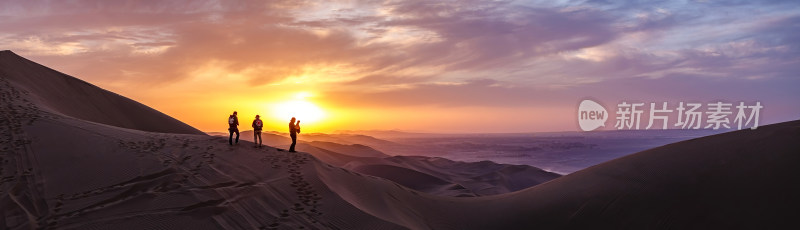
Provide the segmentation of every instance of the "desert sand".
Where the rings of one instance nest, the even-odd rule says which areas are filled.
[[[310,134],[302,137],[310,141],[299,141],[296,149],[310,154],[321,161],[331,165],[367,175],[375,176],[393,181],[409,188],[431,194],[450,196],[463,197],[494,195],[516,191],[534,186],[556,178],[560,175],[527,165],[518,165],[498,164],[490,161],[472,162],[460,162],[438,157],[416,156],[391,156],[368,146],[359,144],[350,144],[365,140],[378,146],[397,145],[388,141],[362,135],[346,135]],[[263,133],[262,138],[265,144],[281,148],[286,150],[291,142],[287,134],[269,133]],[[240,139],[253,141],[252,131],[242,131]]]
[[[800,121],[792,121],[679,142],[629,155],[564,176],[549,178],[547,173],[533,168],[483,162],[467,163],[432,157],[386,156],[366,143],[341,143],[319,140],[301,143],[299,154],[280,151],[282,136],[265,137],[273,146],[254,149],[249,142],[229,147],[227,137],[209,136],[175,119],[141,104],[25,59],[9,51],[1,51],[0,59],[0,225],[4,229],[463,229],[582,229],[590,228],[671,229],[795,229],[800,203],[800,175]],[[453,175],[474,170],[487,170],[468,175],[469,181]],[[516,182],[543,183],[525,188]]]

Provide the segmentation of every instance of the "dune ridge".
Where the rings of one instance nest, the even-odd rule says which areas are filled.
[[[178,120],[140,103],[117,94],[100,88],[86,82],[26,59],[8,50],[0,51],[0,74],[5,80],[4,84],[11,84],[33,95],[29,98],[43,109],[83,120],[125,128],[156,132],[194,134],[205,134],[200,131]]]
[[[117,104],[102,100],[57,100],[31,84],[45,83],[19,80],[39,73],[41,66],[23,62],[8,62],[9,53],[2,53],[0,83],[0,218],[2,229],[497,229],[651,229],[796,229],[800,201],[800,174],[796,173],[800,157],[800,121],[792,121],[679,142],[644,151],[607,162],[521,190],[477,197],[455,197],[427,193],[398,183],[404,179],[424,180],[432,185],[443,185],[441,181],[427,177],[447,178],[446,171],[471,166],[454,163],[442,158],[420,158],[408,156],[378,157],[358,157],[356,153],[340,154],[319,148],[333,159],[345,159],[340,166],[327,162],[313,153],[289,153],[272,147],[254,148],[247,142],[229,147],[227,137],[173,133],[185,124],[173,122],[162,114],[136,103]],[[70,115],[70,107],[120,106],[126,121],[103,123],[104,116],[91,113]],[[497,170],[474,175],[471,180],[492,180],[526,172],[526,168],[482,162],[474,163]],[[46,82],[64,94],[91,88],[62,85]],[[150,132],[150,125],[162,122],[173,128],[163,132]],[[373,171],[395,177],[397,181],[366,174]],[[406,170],[416,171],[412,178],[401,178]],[[360,146],[349,146],[341,149],[367,149]],[[432,170],[445,166],[453,167],[443,171]],[[386,165],[374,168],[373,161]],[[137,119],[134,115],[156,116]]]
[[[794,210],[800,203],[800,184],[795,183],[800,177],[795,167],[800,160],[800,120],[760,127],[756,130],[743,130],[680,142],[637,153],[576,172],[521,191],[499,195],[466,199],[435,197],[426,194],[406,193],[386,183],[370,182],[331,170],[322,177],[325,183],[345,199],[371,214],[414,229],[521,229],[650,228],[695,229],[723,228],[728,229],[783,228],[798,225],[792,220],[799,215]],[[365,191],[351,191],[350,187],[341,184],[355,184],[372,183],[370,187],[381,188]],[[399,206],[389,211],[377,204],[386,202],[389,196]]]
[[[296,149],[310,154],[316,158],[328,164],[364,174],[388,179],[407,187],[431,194],[459,197],[465,197],[494,195],[516,191],[537,185],[556,178],[561,175],[526,165],[516,165],[500,164],[488,161],[476,162],[460,162],[438,157],[416,156],[391,156],[368,146],[359,144],[352,144],[364,139],[371,140],[373,144],[386,143],[387,141],[363,135],[338,135],[316,134],[308,137],[309,141],[301,141],[307,138],[302,135]],[[286,148],[290,142],[289,138],[273,133],[262,134],[265,144]],[[242,131],[242,139],[252,141],[252,131]],[[320,137],[325,140],[335,142],[319,141]]]

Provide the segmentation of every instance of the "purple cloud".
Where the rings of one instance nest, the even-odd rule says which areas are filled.
[[[522,107],[535,105],[564,106],[587,96],[618,100],[628,98],[694,99],[739,98],[744,95],[756,100],[764,100],[790,114],[799,114],[794,103],[800,96],[786,85],[796,85],[800,67],[800,15],[797,1],[716,1],[702,2],[648,1],[599,1],[551,3],[480,1],[338,1],[324,3],[309,1],[221,1],[120,2],[114,1],[15,1],[4,3],[0,13],[0,42],[20,54],[93,82],[132,82],[145,85],[166,85],[188,81],[201,69],[211,66],[246,79],[249,87],[280,83],[292,78],[306,77],[310,84],[322,84],[321,93],[336,103],[367,107],[427,105],[446,107],[472,106],[501,107]]]

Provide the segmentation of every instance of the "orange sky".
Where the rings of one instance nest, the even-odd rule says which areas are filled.
[[[237,93],[219,94],[204,94],[200,92],[193,94],[185,92],[164,95],[157,93],[131,96],[140,98],[143,102],[163,112],[174,116],[204,131],[225,131],[227,127],[224,121],[234,109],[238,112],[241,125],[248,129],[256,113],[261,115],[267,130],[285,131],[291,111],[280,111],[285,108],[284,103],[292,105],[298,101],[303,101],[318,107],[322,114],[318,121],[307,119],[308,114],[296,113],[292,115],[300,119],[305,132],[333,132],[339,130],[393,130],[397,129],[409,131],[438,132],[478,132],[484,130],[493,130],[511,132],[528,132],[532,130],[563,131],[562,123],[572,122],[571,117],[557,115],[564,111],[568,111],[573,108],[557,108],[551,109],[531,107],[511,108],[494,108],[490,111],[480,106],[469,106],[443,109],[436,106],[405,106],[397,108],[385,107],[372,108],[352,107],[327,101],[322,97],[313,95],[300,98],[297,94],[309,94],[313,91],[282,91],[276,86],[252,91],[232,90]],[[306,111],[301,105],[297,111]],[[143,93],[146,91],[137,91],[133,93]]]
[[[303,122],[305,132],[331,132],[337,130],[394,129],[427,132],[521,132],[578,130],[575,110],[582,99],[593,98],[610,105],[626,100],[645,102],[668,102],[759,101],[764,104],[763,124],[798,119],[800,56],[797,22],[797,2],[752,2],[737,4],[717,4],[713,1],[663,2],[640,4],[606,2],[444,1],[77,1],[15,1],[2,3],[0,10],[0,46],[40,63],[138,101],[205,131],[225,131],[227,115],[236,110],[246,126],[257,113],[263,115],[268,129],[283,131],[293,111]],[[291,108],[294,102],[322,112]],[[316,122],[305,116],[319,116]]]

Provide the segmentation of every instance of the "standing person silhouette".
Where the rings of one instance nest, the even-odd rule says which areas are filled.
[[[300,131],[299,120],[295,123],[296,118],[292,117],[289,123],[290,134],[292,141],[292,143],[290,147],[289,152],[296,152],[295,150],[297,135]]]
[[[261,135],[263,124],[262,120],[260,120],[260,116],[256,115],[255,119],[252,124],[252,126],[254,129],[254,143],[256,144],[255,148],[260,148],[262,144],[262,140]]]
[[[238,120],[237,113],[235,110],[231,116],[230,114],[228,121],[229,125],[229,129],[228,129],[230,134],[229,139],[229,144],[232,145],[234,144],[233,139],[233,134],[236,133],[236,136],[235,143],[238,144],[239,137],[239,133],[238,126],[239,124]]]

